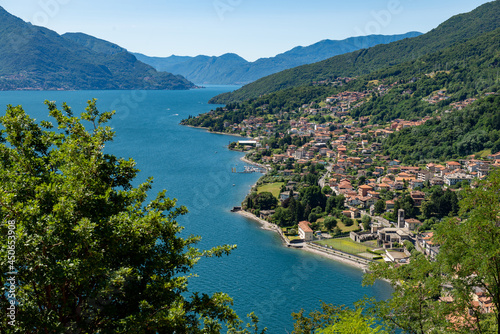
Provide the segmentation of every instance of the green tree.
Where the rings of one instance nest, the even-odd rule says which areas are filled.
[[[394,213],[398,213],[399,209],[404,209],[405,211],[405,217],[408,218],[415,218],[418,213],[418,209],[415,206],[414,200],[412,198],[409,194],[407,194],[400,200],[395,201],[394,212]]]
[[[385,206],[385,201],[381,199],[379,199],[375,204],[375,213],[379,214],[383,214],[381,213],[385,212],[386,204]]]
[[[436,333],[445,333],[447,328],[452,326],[447,320],[446,315],[449,314],[448,305],[439,301],[445,281],[441,275],[441,269],[439,263],[429,261],[423,254],[419,253],[411,257],[411,264],[398,267],[388,263],[383,263],[370,267],[370,273],[364,277],[364,284],[373,284],[375,279],[386,279],[390,281],[395,291],[390,299],[383,301],[365,301],[372,315],[384,322],[388,328],[404,330],[402,331],[415,334]]]
[[[332,213],[336,206],[336,197],[334,193],[332,196],[328,197],[327,201],[326,202],[325,210],[328,214]]]
[[[329,231],[330,231],[337,226],[337,220],[335,217],[329,216],[324,219],[324,223],[323,223],[325,228]]]
[[[272,217],[272,221],[279,226],[289,226],[293,225],[292,218],[292,214],[290,210],[286,208],[278,207]]]
[[[376,326],[374,318],[368,318],[362,314],[363,309],[356,310],[344,310],[338,314],[338,320],[335,324],[328,327],[324,329],[318,331],[318,334],[384,334],[389,332],[382,329],[382,326]]]
[[[266,191],[259,194],[258,193],[254,193],[250,194],[247,201],[248,201],[249,205],[251,200],[251,206],[247,205],[249,209],[250,208],[262,210],[270,210],[275,208],[278,204],[278,200],[274,197],[272,193]]]
[[[395,292],[390,300],[374,303],[373,312],[396,327],[411,333],[443,333],[447,332],[460,333],[500,333],[500,258],[498,251],[500,244],[500,171],[497,170],[486,180],[480,182],[476,187],[465,190],[459,203],[458,217],[447,218],[437,226],[433,241],[441,247],[435,261],[429,261],[423,254],[413,252],[410,264],[398,267],[387,264],[379,264],[371,268],[371,272],[367,277],[367,282],[372,283],[375,278],[392,281]],[[474,297],[478,291],[483,291],[484,297],[490,299],[493,306],[488,313],[474,305]],[[450,302],[440,301],[445,296]]]
[[[292,334],[307,334],[312,333],[331,334],[335,333],[350,334],[383,334],[387,333],[381,326],[375,324],[375,318],[363,314],[363,309],[357,306],[353,309],[343,306],[337,306],[330,304],[322,303],[322,311],[311,311],[307,317],[303,309],[297,313],[292,313],[293,318],[296,320]]]
[[[466,189],[463,194],[463,198],[460,202],[459,216],[463,219],[451,218],[437,226],[436,240],[441,244],[439,258],[448,271],[454,275],[450,276],[451,283],[454,287],[455,304],[463,309],[471,303],[472,292],[478,287],[485,291],[486,296],[491,298],[493,305],[493,314],[495,321],[495,332],[500,334],[500,257],[498,251],[500,247],[500,173],[497,169],[487,180],[481,182],[477,187]],[[478,309],[474,309],[474,320],[478,320],[474,325],[481,329],[480,321],[486,318]]]
[[[311,212],[308,217],[308,221],[312,223],[315,223],[317,221],[318,217],[318,216],[315,212]]]
[[[326,205],[326,197],[322,192],[320,187],[318,186],[311,186],[304,188],[301,192],[300,199],[301,201],[304,205],[305,206],[309,205],[311,208],[315,208],[319,206],[324,209]]]
[[[448,190],[444,191],[440,188],[433,189],[433,191],[429,199],[422,203],[421,211],[424,218],[430,218],[432,217],[441,218],[445,217],[449,215],[457,215],[459,207],[458,204],[458,198],[455,192]]]
[[[343,210],[345,206],[344,207],[345,198],[343,195],[337,196],[334,194],[331,196],[327,198],[326,204],[325,211],[330,214],[334,212],[336,210],[334,209]]]
[[[322,189],[322,193],[326,195],[327,194],[332,194],[333,191],[329,185],[325,185]]]
[[[365,231],[371,230],[370,229],[371,217],[367,215],[363,215],[362,220],[363,227]]]
[[[1,317],[1,328],[8,332],[37,333],[216,333],[224,323],[238,327],[238,318],[230,307],[232,300],[224,293],[207,294],[191,293],[188,289],[189,272],[201,257],[221,256],[229,253],[235,246],[219,246],[207,251],[200,251],[194,247],[200,237],[179,238],[182,227],[176,222],[176,218],[187,213],[186,207],[176,207],[176,200],[167,198],[164,190],[146,204],[147,191],[151,189],[152,178],[136,187],[131,184],[138,171],[132,159],[124,160],[103,152],[104,145],[113,139],[114,133],[105,124],[112,116],[112,112],[100,113],[96,107],[96,101],[92,100],[80,118],[74,117],[69,107],[64,104],[61,112],[53,102],[46,102],[51,116],[55,119],[57,130],[47,120],[37,124],[19,107],[8,106],[6,113],[0,120],[3,127],[0,138],[7,143],[0,145],[0,204],[2,253],[0,259],[0,269],[4,274],[11,271],[13,264],[17,270],[15,296],[18,301],[14,326],[7,326],[8,317]],[[9,263],[7,245],[15,246],[15,263]],[[7,298],[0,298],[0,307],[5,311],[10,305]],[[6,287],[8,276],[1,275],[1,286]]]

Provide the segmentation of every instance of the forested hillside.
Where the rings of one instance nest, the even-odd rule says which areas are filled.
[[[31,25],[12,15],[0,7],[0,19],[2,23],[0,27],[0,90],[56,90],[113,89],[189,89],[196,86],[181,76],[163,72],[158,72],[154,68],[139,61],[124,49],[113,44],[84,34],[73,34],[62,36],[51,30],[42,27]]]
[[[494,94],[500,90],[500,28],[476,38],[414,60],[353,79],[346,78],[338,81],[333,86],[328,84],[290,88],[238,103],[230,103],[224,108],[220,107],[210,113],[187,119],[184,124],[206,127],[214,131],[229,131],[244,120],[253,117],[262,117],[265,122],[273,122],[277,131],[286,131],[290,129],[289,120],[303,117],[318,124],[327,123],[336,128],[350,125],[349,120],[358,121],[362,118],[374,126],[386,124],[398,119],[413,121],[427,120],[425,124],[395,132],[384,144],[385,153],[408,163],[431,159],[445,159],[461,157],[490,149],[496,152],[500,149],[500,124],[497,120],[500,99]],[[348,119],[340,119],[324,101],[330,96],[353,93],[364,95],[362,99],[348,107]],[[313,116],[311,109],[316,110]]]
[[[386,45],[381,45],[334,57],[320,62],[291,69],[263,78],[245,86],[235,92],[222,94],[212,99],[210,103],[226,103],[248,99],[291,87],[310,85],[314,82],[333,80],[337,77],[348,77],[364,75],[378,70],[419,58],[424,55],[442,50],[454,45],[476,38],[482,34],[492,31],[500,27],[500,1],[496,0],[481,6],[469,13],[454,16],[433,30],[423,35],[413,38],[399,41]]]

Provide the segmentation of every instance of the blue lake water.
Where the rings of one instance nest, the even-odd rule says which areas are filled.
[[[6,104],[23,106],[27,113],[38,120],[49,119],[43,100],[56,100],[59,106],[65,101],[71,106],[75,114],[82,112],[88,99],[98,98],[98,107],[101,111],[116,110],[116,114],[110,124],[116,130],[116,139],[105,149],[117,156],[135,159],[141,172],[136,183],[143,182],[150,176],[154,176],[154,186],[151,197],[161,190],[166,188],[168,196],[178,199],[178,204],[187,206],[190,213],[178,220],[185,228],[183,235],[199,235],[203,238],[198,247],[205,249],[222,244],[234,244],[238,246],[230,256],[216,259],[202,259],[193,270],[198,276],[190,280],[190,290],[210,293],[221,291],[228,293],[234,300],[234,308],[242,318],[253,311],[258,315],[261,325],[267,327],[270,334],[291,332],[293,328],[292,312],[297,312],[302,308],[309,310],[319,309],[322,301],[329,303],[349,305],[365,296],[373,296],[380,299],[389,297],[392,290],[387,283],[377,282],[373,287],[361,287],[362,271],[306,252],[283,247],[278,236],[274,233],[263,230],[254,222],[229,211],[232,207],[240,204],[251,187],[259,179],[260,174],[232,174],[231,167],[243,170],[242,154],[227,150],[226,145],[238,138],[224,135],[211,134],[203,130],[180,126],[181,119],[207,112],[216,106],[206,104],[211,97],[236,88],[229,86],[213,86],[205,89],[186,91],[112,91],[38,92],[0,92],[0,107],[3,115]]]

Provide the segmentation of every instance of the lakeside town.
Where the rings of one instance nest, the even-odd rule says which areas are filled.
[[[415,165],[409,165],[382,154],[382,141],[393,133],[409,127],[419,126],[433,118],[428,116],[416,121],[395,120],[385,125],[369,125],[370,117],[360,117],[357,121],[350,118],[350,111],[362,104],[371,93],[343,92],[322,102],[303,105],[293,117],[286,112],[271,120],[263,117],[250,117],[237,124],[224,124],[233,133],[244,133],[254,139],[230,143],[230,149],[246,152],[245,161],[257,165],[264,174],[240,206],[233,209],[259,221],[269,229],[278,231],[285,245],[321,253],[336,260],[367,270],[372,262],[389,262],[396,266],[410,264],[412,252],[420,252],[433,261],[439,252],[440,246],[434,239],[434,225],[444,218],[458,214],[458,192],[464,187],[485,179],[494,168],[500,166],[500,153],[485,152],[464,158],[442,162],[436,161]],[[473,304],[484,313],[492,313],[492,299],[485,296],[485,291],[478,289]],[[443,112],[449,113],[474,103],[478,99],[469,99],[451,105],[452,109]],[[431,104],[446,98],[445,91],[439,91],[427,100]],[[381,85],[376,88],[381,95],[392,87]],[[331,120],[324,122],[311,121],[319,116]],[[445,303],[453,302],[451,296],[441,297]]]
[[[373,91],[355,92],[343,92],[322,101],[303,105],[296,111],[243,119],[240,123],[224,122],[225,132],[242,134],[252,139],[230,143],[230,149],[246,152],[245,161],[258,165],[265,172],[240,207],[236,208],[278,231],[286,245],[321,252],[338,260],[366,269],[370,263],[378,261],[392,262],[397,266],[408,264],[413,251],[423,252],[430,260],[435,259],[440,247],[433,239],[433,226],[445,217],[456,215],[458,211],[458,192],[463,187],[485,179],[494,168],[500,166],[500,153],[484,152],[466,158],[447,161],[430,161],[424,164],[410,165],[383,155],[382,142],[392,134],[406,128],[421,125],[442,114],[411,121],[396,119],[384,125],[370,124],[370,117],[351,118],[350,113],[369,99],[372,93],[385,94],[398,84],[378,84]],[[431,105],[447,99],[445,89],[432,93],[426,100]],[[468,99],[451,105],[444,113],[460,110],[474,103],[478,99]],[[491,302],[478,295],[478,303],[487,311]],[[340,78],[335,84],[347,83],[351,78]],[[264,112],[268,106],[260,106]]]

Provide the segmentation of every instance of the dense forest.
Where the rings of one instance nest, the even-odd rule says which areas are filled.
[[[439,118],[435,118],[421,126],[404,129],[391,135],[384,143],[384,148],[391,157],[399,159],[405,163],[412,163],[428,159],[441,159],[456,158],[477,153],[486,149],[496,152],[500,151],[500,115],[498,111],[500,107],[500,96],[496,95],[487,98],[462,111],[456,111]]]

